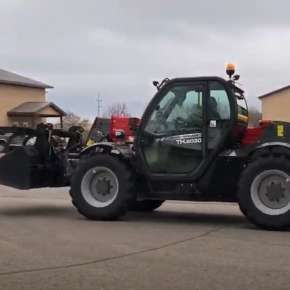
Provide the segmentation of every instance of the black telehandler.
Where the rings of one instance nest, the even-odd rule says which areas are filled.
[[[227,65],[228,80],[218,77],[204,77],[165,79],[160,83],[154,82],[157,92],[146,109],[136,133],[136,137],[133,143],[122,142],[121,135],[119,142],[100,142],[87,147],[82,146],[80,140],[81,132],[76,128],[67,132],[44,126],[38,129],[10,128],[15,134],[25,135],[23,144],[7,151],[0,159],[0,183],[5,185],[22,189],[45,187],[70,186],[70,193],[73,204],[83,216],[95,220],[112,220],[123,216],[127,210],[144,211],[151,211],[157,208],[166,200],[211,201],[237,202],[243,214],[254,224],[265,229],[276,230],[290,229],[290,124],[282,121],[261,121],[257,128],[248,128],[248,110],[243,90],[236,85],[238,78],[232,65]],[[62,137],[69,139],[65,146],[59,141]]]

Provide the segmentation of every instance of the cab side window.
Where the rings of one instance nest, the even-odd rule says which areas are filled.
[[[229,120],[231,116],[230,117],[231,112],[229,100],[228,95],[224,87],[221,83],[214,81],[210,83],[210,95],[208,103],[208,119],[211,120]]]
[[[217,145],[219,144],[225,133],[227,128],[230,126],[231,114],[231,109],[230,104],[229,97],[222,83],[216,81],[212,81],[209,85],[209,96],[207,110],[207,119],[209,120],[208,137],[208,142],[207,146],[210,151],[216,148]]]

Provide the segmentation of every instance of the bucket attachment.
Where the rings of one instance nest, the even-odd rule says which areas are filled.
[[[19,147],[11,151],[6,154],[2,154],[2,157],[0,157],[0,184],[20,189],[26,189],[44,187],[49,186],[51,176],[48,176],[48,169],[43,165],[39,163],[39,155],[36,149],[32,147]]]
[[[78,153],[82,147],[82,139],[81,130],[75,126],[66,131],[59,129],[53,129],[51,125],[40,124],[37,129],[24,128],[0,127],[0,133],[9,135],[6,147],[5,153],[0,153],[0,184],[20,189],[28,189],[46,187],[57,187],[69,185],[68,166],[69,153],[75,153],[78,157]],[[63,140],[67,140],[67,144],[63,145]]]

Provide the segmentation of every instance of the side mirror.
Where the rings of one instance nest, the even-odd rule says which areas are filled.
[[[245,99],[244,95],[236,94],[235,93],[236,98],[240,100],[244,100]]]
[[[233,76],[233,80],[236,81],[238,81],[240,79],[240,75],[237,74]]]
[[[160,86],[159,85],[159,82],[157,81],[153,81],[153,85],[156,87]]]
[[[163,85],[169,81],[169,78],[165,78],[165,80],[164,78],[160,84],[158,81],[153,81],[153,85],[158,89],[156,90],[160,90],[160,89]]]

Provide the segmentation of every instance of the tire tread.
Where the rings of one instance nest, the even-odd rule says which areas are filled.
[[[135,183],[133,173],[127,164],[116,157],[112,156],[108,154],[98,154],[88,159],[81,160],[75,173],[72,178],[70,193],[72,203],[76,208],[80,214],[85,216],[90,219],[95,220],[115,220],[126,214],[128,201],[134,198],[134,185]],[[84,170],[91,165],[95,164],[101,162],[108,162],[112,164],[122,173],[122,183],[126,186],[122,190],[122,201],[116,206],[115,206],[113,211],[109,211],[103,210],[104,208],[100,211],[96,210],[91,206],[83,206],[83,203],[80,199],[81,192],[79,183]]]
[[[283,152],[268,151],[261,154],[257,154],[251,158],[249,162],[246,167],[241,174],[240,179],[238,185],[238,198],[239,206],[241,211],[247,218],[251,222],[261,228],[269,230],[282,230],[286,229],[290,227],[290,212],[280,216],[275,216],[272,220],[269,218],[265,218],[266,215],[262,213],[258,214],[257,215],[258,209],[255,209],[254,205],[249,205],[249,202],[245,196],[246,195],[250,195],[250,193],[245,191],[250,191],[250,181],[254,173],[259,171],[262,168],[270,164],[274,164],[275,166],[279,166],[283,165],[286,169],[286,166],[290,174],[290,169],[289,156],[284,154]]]

